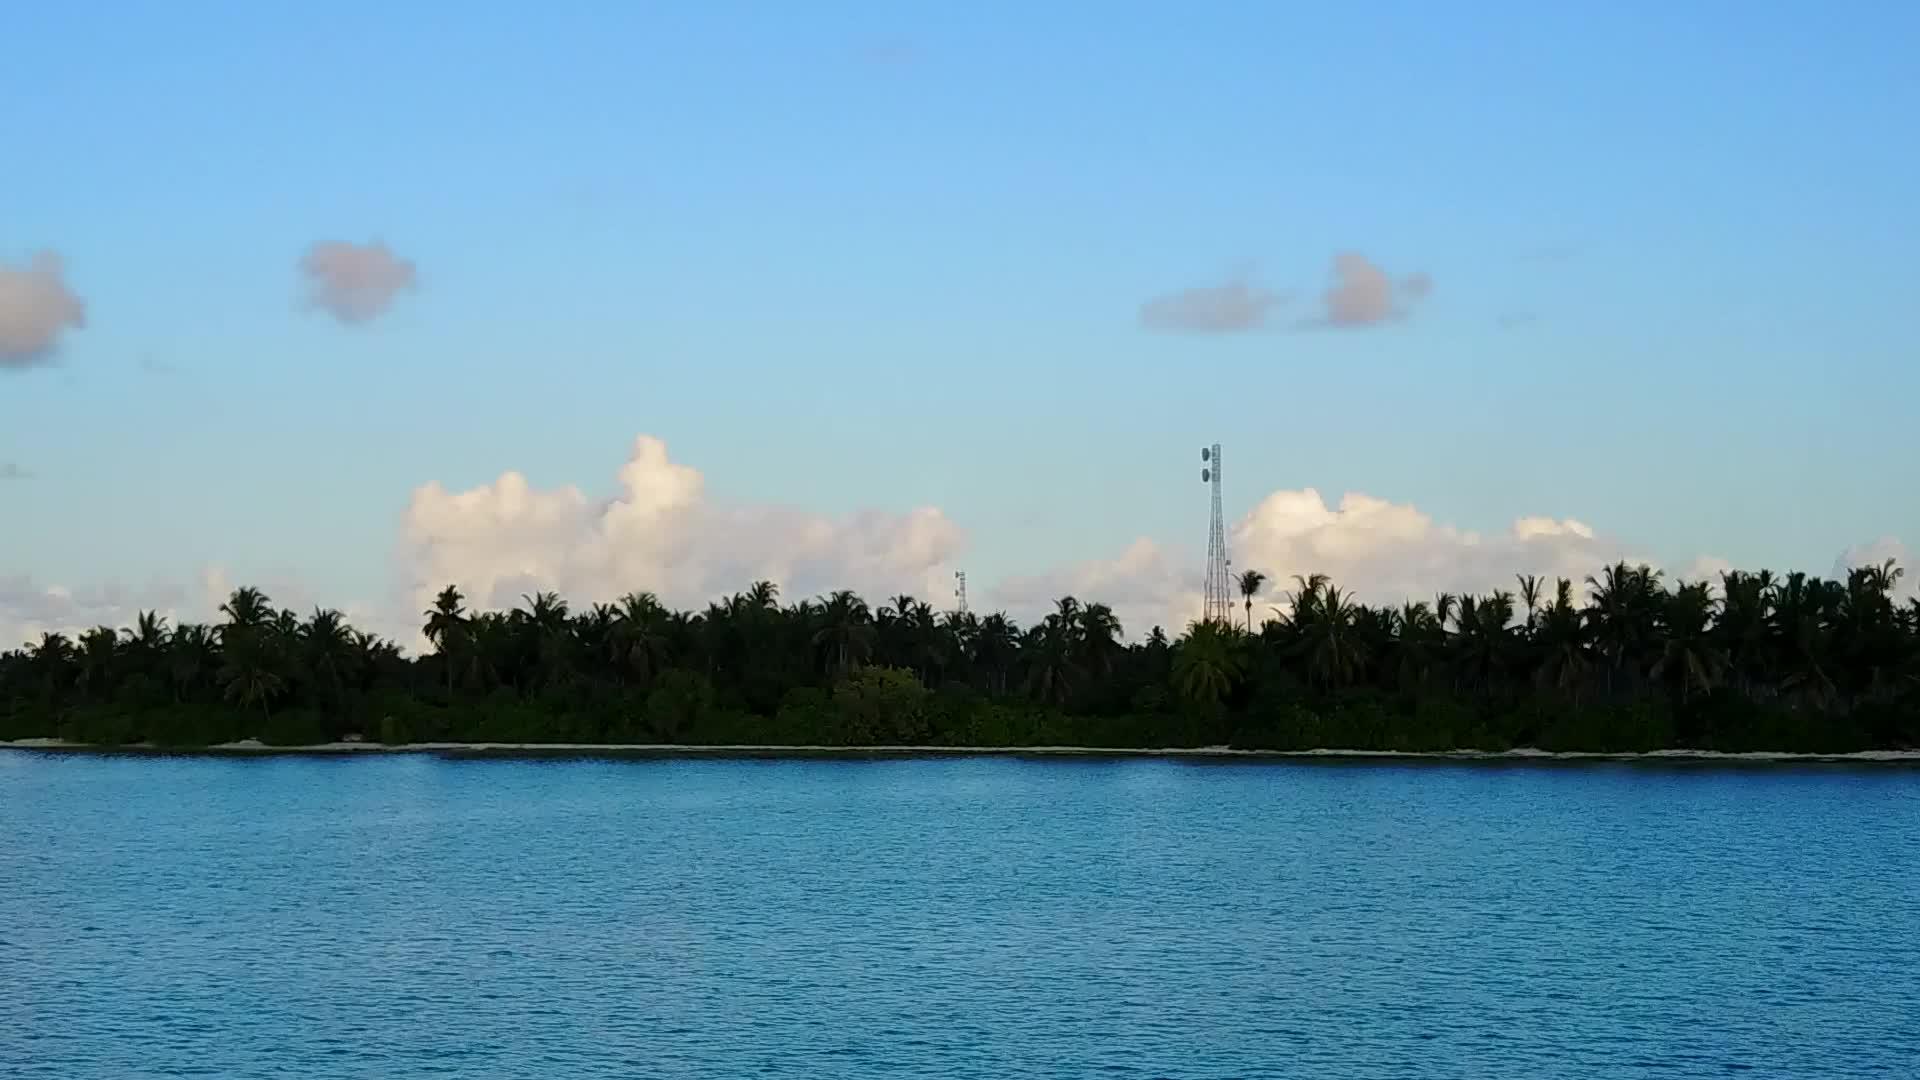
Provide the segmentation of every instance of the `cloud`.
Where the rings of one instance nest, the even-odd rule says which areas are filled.
[[[1376,326],[1403,318],[1413,304],[1429,296],[1435,287],[1431,277],[1422,271],[1410,274],[1396,283],[1385,270],[1362,255],[1349,252],[1335,256],[1332,269],[1333,281],[1322,295],[1324,313],[1309,326],[1352,328]]]
[[[74,590],[55,585],[42,585],[25,576],[0,577],[0,652],[13,650],[49,631],[76,635],[94,626],[105,625],[117,628],[131,625],[141,610],[158,610],[170,616],[188,600],[188,592],[175,586],[158,585],[137,589],[115,584]]]
[[[30,479],[33,474],[22,466],[12,462],[0,462],[0,481]]]
[[[1585,577],[1616,561],[1660,563],[1634,546],[1575,519],[1521,516],[1497,533],[1485,534],[1440,523],[1414,506],[1359,493],[1346,494],[1333,506],[1311,488],[1272,492],[1230,528],[1229,550],[1234,570],[1257,569],[1268,575],[1268,584],[1255,601],[1255,624],[1294,587],[1293,577],[1324,573],[1362,602],[1383,605],[1431,599],[1439,592],[1517,591],[1517,573],[1571,580],[1579,596]],[[1037,576],[1010,581],[987,595],[1028,619],[1042,612],[1059,596],[1070,594],[1111,603],[1131,636],[1138,637],[1155,623],[1175,632],[1201,613],[1200,562],[1195,554],[1177,552],[1143,538],[1115,558],[1082,563]],[[1676,575],[1683,580],[1715,579],[1725,561],[1705,556],[1690,563]]]
[[[131,627],[141,612],[154,611],[176,626],[184,622],[219,622],[219,609],[236,586],[226,569],[213,564],[202,568],[187,581],[158,581],[137,587],[116,583],[75,588],[38,582],[29,576],[0,576],[0,653],[38,641],[43,633],[55,632],[75,637],[97,626]],[[347,605],[341,609],[354,625],[407,644],[417,632],[417,619],[406,617],[392,605]],[[260,588],[277,608],[291,609],[305,617],[318,601],[303,583],[282,573],[249,577],[245,583]]]
[[[507,609],[535,590],[556,590],[577,606],[613,599],[630,590],[651,590],[673,605],[696,609],[761,579],[774,580],[790,601],[851,587],[873,602],[904,591],[939,604],[952,594],[952,559],[965,547],[965,534],[939,509],[923,508],[900,513],[869,511],[833,516],[782,506],[711,499],[698,470],[671,460],[663,441],[641,435],[617,473],[617,491],[609,498],[592,498],[573,486],[538,488],[511,470],[490,484],[459,492],[431,482],[414,490],[400,527],[395,587],[382,604],[350,605],[336,597],[314,597],[299,581],[232,577],[219,567],[206,568],[193,585],[132,590],[118,585],[78,592],[21,578],[0,579],[0,652],[49,630],[76,633],[98,624],[129,625],[140,610],[152,608],[173,619],[211,619],[236,583],[258,584],[276,604],[306,614],[316,602],[337,606],[357,625],[420,652],[419,614],[443,585],[456,584],[481,609]]]
[[[1084,562],[1036,575],[1013,577],[990,587],[984,595],[991,607],[1002,608],[1025,624],[1053,609],[1054,601],[1067,595],[1108,604],[1122,620],[1126,635],[1140,639],[1156,624],[1175,634],[1201,613],[1201,599],[1197,588],[1199,571],[1164,546],[1144,538],[1135,541],[1116,558]]]
[[[1233,530],[1230,545],[1237,562],[1283,580],[1298,574],[1325,572],[1374,603],[1428,597],[1439,591],[1481,591],[1514,585],[1514,574],[1525,573],[1580,579],[1616,558],[1635,556],[1622,545],[1601,539],[1593,528],[1578,520],[1533,516],[1517,518],[1501,534],[1485,535],[1441,524],[1416,507],[1354,492],[1343,496],[1337,506],[1328,506],[1315,489],[1274,492],[1259,503]]]
[[[435,483],[416,488],[404,517],[400,556],[410,606],[418,612],[444,584],[456,584],[480,607],[506,608],[534,589],[555,589],[577,604],[608,600],[631,590],[652,590],[670,603],[697,607],[759,579],[773,580],[791,600],[846,586],[875,599],[905,590],[931,600],[951,591],[950,559],[964,547],[965,534],[939,509],[923,508],[904,513],[866,511],[838,518],[780,506],[726,503],[708,498],[700,472],[670,459],[664,442],[644,434],[633,442],[630,458],[618,471],[618,492],[610,498],[592,499],[575,487],[535,488],[519,472],[506,472],[491,484],[454,493]]]
[[[1150,299],[1140,307],[1140,321],[1146,327],[1159,330],[1204,333],[1227,333],[1257,329],[1264,325],[1270,312],[1288,300],[1288,295],[1256,287],[1243,280],[1235,280],[1223,285],[1188,289]]]
[[[298,267],[306,282],[308,304],[332,314],[340,322],[351,325],[365,323],[385,313],[399,294],[416,286],[416,271],[413,262],[397,257],[385,244],[376,242],[365,245],[325,241],[312,246],[301,259]]]
[[[65,282],[63,262],[54,252],[44,251],[34,255],[20,269],[0,262],[0,370],[25,368],[48,362],[57,348],[62,333],[85,326],[85,305]]]
[[[395,583],[385,602],[355,606],[329,596],[356,624],[420,652],[419,614],[443,585],[455,584],[482,610],[516,607],[524,593],[550,588],[579,607],[633,590],[652,590],[672,605],[695,609],[764,577],[779,584],[789,601],[851,587],[876,603],[903,590],[940,605],[951,595],[953,570],[968,538],[939,508],[829,515],[789,507],[714,499],[698,469],[672,460],[663,441],[644,435],[634,441],[611,496],[595,499],[574,486],[536,487],[517,471],[462,492],[432,482],[415,489],[401,521]],[[1572,517],[1522,516],[1487,534],[1442,523],[1414,505],[1351,492],[1331,505],[1315,488],[1273,491],[1230,527],[1229,544],[1235,570],[1260,569],[1270,582],[1254,603],[1256,623],[1283,600],[1294,576],[1324,573],[1363,602],[1388,606],[1450,592],[1517,591],[1516,574],[1568,578],[1580,596],[1585,578],[1617,560],[1662,564],[1642,548]],[[998,581],[974,580],[979,609],[1002,609],[1029,623],[1069,594],[1110,604],[1135,640],[1156,624],[1176,633],[1200,613],[1199,552],[1139,538],[1113,555]],[[71,633],[96,625],[128,626],[140,610],[152,608],[174,619],[210,619],[237,581],[215,566],[189,585],[75,590],[0,576],[0,651],[51,629]],[[1908,566],[1908,548],[1885,538],[1843,551],[1832,572],[1893,557]],[[308,612],[315,601],[298,580],[252,579],[280,606]],[[1727,561],[1706,556],[1667,565],[1669,580],[1716,581]],[[1904,596],[1920,595],[1920,566],[1902,584]]]
[[[1891,558],[1904,572],[1896,587],[1896,596],[1902,599],[1920,598],[1920,565],[1916,565],[1907,546],[1895,537],[1884,536],[1871,542],[1847,548],[1835,560],[1831,573],[1832,579],[1844,581],[1849,570],[1856,567],[1879,566]]]

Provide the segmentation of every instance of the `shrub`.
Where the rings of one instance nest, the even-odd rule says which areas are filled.
[[[675,742],[683,732],[697,728],[715,706],[715,693],[711,682],[703,674],[674,668],[663,673],[647,698],[645,713],[650,732],[662,742]]]
[[[926,708],[929,693],[912,672],[897,668],[869,667],[856,672],[838,684],[832,694],[836,722],[833,742],[839,745],[907,745],[925,742],[928,732]]]

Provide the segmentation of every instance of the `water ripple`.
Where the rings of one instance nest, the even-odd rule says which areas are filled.
[[[1920,1058],[1920,773],[1832,768],[1752,770],[1182,764],[1158,761],[536,761],[134,759],[52,756],[0,770],[0,1077],[772,1077],[1210,1080],[1247,1077],[1410,1078],[1880,1077],[1913,1075]]]

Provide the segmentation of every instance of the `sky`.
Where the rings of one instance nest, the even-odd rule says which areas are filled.
[[[0,645],[153,608],[201,619],[234,583],[261,583],[283,603],[336,606],[402,637],[433,587],[457,581],[487,607],[551,586],[584,603],[643,588],[692,604],[770,576],[794,599],[842,584],[950,603],[953,570],[967,571],[973,604],[1030,613],[1063,590],[1113,602],[1133,633],[1196,611],[1208,521],[1198,448],[1219,441],[1234,562],[1285,577],[1325,569],[1372,601],[1508,585],[1516,571],[1584,576],[1615,557],[1646,559],[1681,577],[1756,565],[1826,573],[1920,543],[1918,142],[1904,135],[1920,105],[1920,7],[1893,3],[1063,4],[253,4],[131,1],[110,7],[42,4],[11,10],[0,78]]]

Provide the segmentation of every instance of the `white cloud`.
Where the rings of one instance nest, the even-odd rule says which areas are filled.
[[[1072,595],[1085,601],[1107,603],[1121,619],[1126,635],[1140,639],[1156,624],[1175,635],[1200,614],[1199,569],[1164,546],[1144,538],[1135,541],[1116,558],[1078,563],[1045,573],[1008,579],[989,589],[985,596],[991,606],[1004,609],[1024,625],[1046,614],[1060,597]]]
[[[1243,280],[1236,280],[1222,285],[1188,289],[1154,298],[1142,305],[1139,316],[1142,324],[1152,329],[1203,333],[1226,333],[1256,329],[1264,325],[1272,309],[1286,302],[1288,295],[1256,287]]]
[[[1263,500],[1233,530],[1229,545],[1237,566],[1260,569],[1279,581],[1297,574],[1325,573],[1370,602],[1397,602],[1409,597],[1426,598],[1439,591],[1462,592],[1514,587],[1514,574],[1527,573],[1580,579],[1616,558],[1635,556],[1622,545],[1599,537],[1590,526],[1573,519],[1522,516],[1498,534],[1484,535],[1439,523],[1415,507],[1357,493],[1346,494],[1335,507],[1328,506],[1315,489],[1276,492]]]
[[[1356,328],[1380,325],[1404,317],[1412,304],[1430,295],[1434,287],[1432,278],[1424,272],[1412,273],[1396,283],[1386,270],[1360,254],[1348,252],[1335,256],[1333,263],[1333,282],[1322,295],[1323,313],[1315,325],[1344,328]]]
[[[456,494],[435,483],[416,489],[405,515],[401,554],[409,601],[417,612],[446,584],[456,584],[480,607],[510,607],[534,589],[556,589],[576,605],[609,599],[631,590],[652,590],[670,603],[696,607],[762,578],[775,581],[790,600],[837,588],[855,588],[874,601],[904,590],[934,601],[952,590],[948,562],[964,546],[964,532],[938,509],[924,508],[901,514],[870,511],[837,518],[785,507],[718,502],[707,497],[700,472],[670,460],[662,440],[641,435],[618,474],[619,490],[612,498],[591,499],[576,487],[535,488],[519,472],[507,472],[491,484]]]
[[[35,255],[20,269],[0,262],[0,370],[25,368],[46,362],[54,353],[63,332],[85,326],[85,305],[65,283],[62,259],[48,250]]]
[[[1314,489],[1274,491],[1229,529],[1229,551],[1235,570],[1257,569],[1268,575],[1268,585],[1255,600],[1256,625],[1294,588],[1293,577],[1324,573],[1358,600],[1377,605],[1432,599],[1438,592],[1518,591],[1517,574],[1570,579],[1578,591],[1586,576],[1617,560],[1660,564],[1645,553],[1578,520],[1533,516],[1519,517],[1498,533],[1485,534],[1440,523],[1416,507],[1358,493],[1347,494],[1331,507]],[[1066,593],[1112,603],[1131,636],[1138,637],[1156,622],[1174,631],[1199,614],[1201,563],[1196,558],[1140,539],[1116,559],[1078,564],[1047,574],[1010,582],[990,596],[1029,618]],[[1702,558],[1678,574],[1683,580],[1716,579],[1723,560]]]
[[[576,487],[536,488],[517,472],[507,472],[491,484],[455,493],[434,482],[415,489],[405,515],[399,544],[400,582],[388,603],[358,607],[330,597],[356,625],[420,651],[419,614],[443,585],[458,584],[476,607],[506,609],[520,604],[522,594],[550,588],[579,607],[633,590],[652,590],[670,604],[694,609],[764,578],[778,583],[789,601],[850,587],[874,603],[904,591],[938,604],[952,593],[951,560],[965,544],[964,532],[937,508],[922,508],[903,513],[867,511],[836,517],[780,506],[730,503],[708,498],[700,472],[670,460],[664,442],[642,435],[618,473],[618,491],[611,498],[593,499]],[[215,566],[202,572],[196,585],[133,589],[110,587],[79,593],[21,578],[0,580],[0,651],[52,630],[75,634],[95,625],[129,626],[140,610],[156,609],[171,619],[211,620],[236,583],[257,584],[277,606],[308,614],[316,600],[295,580],[240,580]]]
[[[1902,599],[1920,598],[1920,566],[1916,566],[1906,545],[1896,538],[1884,536],[1869,543],[1853,546],[1842,552],[1835,560],[1830,575],[1833,579],[1844,581],[1849,570],[1856,567],[1879,566],[1891,558],[1904,572],[1896,587],[1896,596]]]
[[[0,653],[38,641],[43,633],[54,632],[74,637],[97,626],[131,627],[141,612],[154,611],[176,626],[183,622],[219,622],[219,606],[227,600],[236,584],[223,567],[206,566],[189,583],[157,582],[137,587],[116,583],[75,588],[54,584],[42,584],[27,576],[0,577]],[[290,608],[304,617],[316,606],[314,596],[301,582],[281,574],[244,581],[263,591],[276,608]],[[412,619],[396,622],[393,610],[362,607],[343,608],[355,625],[406,642],[417,630]]]
[[[106,625],[118,628],[131,625],[140,610],[158,610],[171,617],[189,600],[187,591],[176,586],[158,585],[136,588],[119,585],[107,585],[76,590],[56,585],[44,585],[24,576],[0,577],[0,652],[16,649],[50,631],[74,635],[96,626]]]
[[[338,242],[315,243],[299,261],[299,269],[306,281],[308,304],[331,314],[344,324],[365,323],[385,313],[399,294],[416,286],[416,271],[413,262],[397,257],[385,244],[377,242],[361,245]]]
[[[479,608],[510,608],[534,590],[555,589],[577,606],[651,589],[672,605],[695,608],[765,577],[778,583],[789,601],[845,586],[877,603],[902,590],[943,606],[952,591],[951,570],[967,539],[960,527],[937,508],[830,516],[794,508],[713,500],[698,470],[672,460],[660,439],[636,438],[611,497],[592,498],[576,487],[537,488],[515,471],[474,489],[454,492],[434,482],[415,489],[404,517],[398,550],[400,571],[392,597],[378,606],[352,606],[332,597],[357,624],[419,651],[419,614],[444,584],[457,584]],[[1522,515],[1498,531],[1483,533],[1443,524],[1415,506],[1352,492],[1331,505],[1314,489],[1273,491],[1230,528],[1229,542],[1235,568],[1266,572],[1270,583],[1255,603],[1256,622],[1283,601],[1295,575],[1326,574],[1361,601],[1388,606],[1445,592],[1517,591],[1516,573],[1569,578],[1577,586],[1615,560],[1660,564],[1648,552],[1575,519]],[[1200,612],[1198,553],[1140,538],[1113,556],[992,583],[976,580],[980,609],[1003,608],[1025,623],[1044,613],[1064,594],[1110,604],[1136,640],[1156,623],[1176,633]],[[0,578],[0,649],[13,647],[47,629],[74,633],[97,624],[129,625],[141,609],[154,608],[174,619],[212,619],[236,581],[212,567],[194,585],[72,590],[19,578]],[[1908,551],[1888,537],[1844,552],[1833,570],[1895,558],[1907,566]],[[314,602],[296,580],[259,582],[277,605],[308,613]],[[1716,580],[1726,561],[1707,556],[1668,566],[1669,580]],[[1901,583],[1906,595],[1916,595],[1920,569]]]

